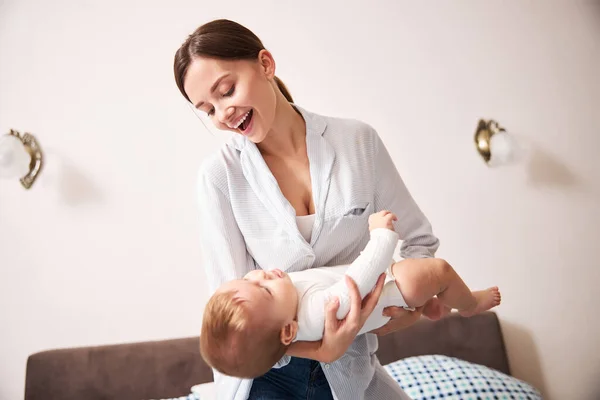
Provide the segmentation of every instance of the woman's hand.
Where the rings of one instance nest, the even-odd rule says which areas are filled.
[[[383,315],[391,318],[385,325],[370,332],[379,336],[383,336],[395,331],[403,329],[413,324],[420,319],[424,307],[419,307],[414,311],[408,311],[401,307],[390,306],[383,309]]]
[[[356,284],[349,276],[346,276],[346,284],[348,285],[351,302],[350,310],[346,317],[342,320],[337,319],[336,314],[339,307],[339,299],[335,298],[330,301],[326,306],[325,329],[318,352],[318,361],[329,363],[335,361],[343,355],[354,340],[356,336],[375,307],[381,294],[384,284],[385,274],[382,274],[379,278],[375,287],[361,302],[360,293]]]

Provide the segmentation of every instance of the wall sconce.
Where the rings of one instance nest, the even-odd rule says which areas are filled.
[[[42,163],[43,159],[41,150],[34,136],[28,133],[22,135],[18,132],[11,129],[9,133],[0,137],[0,177],[9,178],[20,178],[20,182],[26,189],[30,188],[36,179],[42,167]]]
[[[488,120],[480,119],[474,137],[477,150],[488,166],[496,166],[510,163],[514,158],[514,143],[510,136],[503,127],[493,120]]]

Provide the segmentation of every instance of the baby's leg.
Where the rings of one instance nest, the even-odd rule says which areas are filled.
[[[433,297],[425,303],[423,307],[422,314],[424,316],[431,320],[438,320],[449,314],[452,310],[451,308],[443,304],[437,297]]]
[[[483,291],[472,292],[448,263],[442,259],[425,258],[421,259],[407,259],[392,265],[392,272],[399,288],[409,307],[421,307],[436,294],[442,304],[450,308],[456,308],[463,316],[470,316],[482,312],[500,304],[500,295],[496,286]]]

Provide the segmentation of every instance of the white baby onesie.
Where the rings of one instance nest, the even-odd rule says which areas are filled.
[[[352,264],[339,266],[315,268],[289,274],[298,292],[298,331],[295,341],[311,341],[320,340],[323,335],[325,320],[325,306],[331,297],[336,296],[340,299],[340,306],[337,315],[337,319],[343,319],[350,310],[350,300],[349,291],[343,275],[349,275],[356,282],[362,299],[373,289],[379,276],[387,271],[386,280],[382,294],[375,309],[369,317],[359,333],[361,334],[383,326],[391,318],[382,316],[383,307],[391,306],[408,307],[389,271],[389,267],[393,262],[392,256],[399,238],[396,232],[383,228],[371,230],[370,240],[360,255]]]

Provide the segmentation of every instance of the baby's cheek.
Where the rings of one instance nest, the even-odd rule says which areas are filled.
[[[259,270],[253,270],[249,272],[243,277],[247,279],[258,275],[260,273]]]

